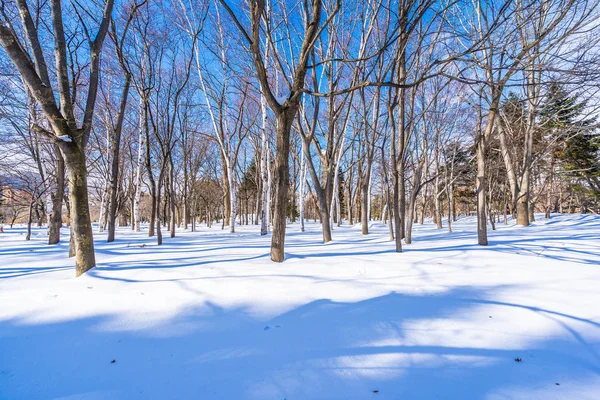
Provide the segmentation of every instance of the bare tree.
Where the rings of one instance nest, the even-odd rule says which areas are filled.
[[[296,58],[290,79],[286,79],[288,94],[281,102],[282,96],[276,96],[265,66],[262,46],[266,42],[260,38],[263,32],[261,27],[263,20],[268,36],[275,25],[272,8],[267,10],[263,1],[255,0],[250,0],[250,34],[239,19],[236,14],[224,0],[219,1],[230,15],[244,39],[250,48],[256,72],[262,91],[266,98],[269,106],[275,115],[277,123],[276,134],[276,149],[274,187],[275,185],[273,229],[271,249],[271,259],[276,262],[282,262],[284,258],[284,249],[286,225],[286,210],[288,201],[290,137],[291,128],[299,108],[309,64],[309,57],[317,39],[324,28],[339,10],[339,4],[323,23],[322,18],[323,5],[321,0],[312,0],[304,9],[304,36]],[[283,55],[279,53],[273,39],[269,37],[268,43],[272,50],[273,57],[279,62]]]
[[[59,101],[57,105],[51,84],[42,47],[39,40],[39,27],[35,26],[25,0],[18,0],[21,22],[32,51],[32,57],[24,51],[26,47],[21,42],[3,12],[0,22],[0,42],[51,125],[51,131],[36,126],[37,130],[55,142],[63,153],[69,173],[69,192],[76,259],[76,275],[78,276],[95,266],[93,237],[88,200],[87,173],[85,152],[92,123],[97,92],[100,69],[100,56],[104,40],[107,34],[114,2],[110,0],[105,0],[101,19],[96,34],[92,36],[88,22],[79,14],[79,10],[75,7],[87,38],[90,52],[90,59],[88,89],[82,120],[79,126],[76,121],[74,104],[77,87],[72,87],[68,71],[67,47],[60,0],[52,1],[50,5],[55,48],[56,75]]]

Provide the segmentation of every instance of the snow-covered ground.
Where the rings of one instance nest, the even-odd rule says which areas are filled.
[[[415,227],[414,244],[405,246],[405,253],[395,254],[385,226],[374,222],[370,236],[361,235],[360,226],[335,228],[333,243],[322,245],[319,225],[309,224],[307,233],[300,233],[298,225],[290,225],[286,243],[287,259],[283,264],[272,263],[268,258],[270,239],[259,235],[257,226],[239,227],[240,233],[230,234],[217,228],[181,233],[157,247],[153,238],[121,228],[114,244],[105,244],[105,235],[96,235],[98,267],[79,278],[74,278],[73,261],[66,258],[68,241],[53,247],[45,246],[45,230],[35,230],[32,242],[24,242],[24,228],[7,229],[0,236],[0,399],[280,399],[600,399],[600,216],[564,215],[536,222],[531,228],[498,225],[498,231],[490,232],[490,247],[476,246],[474,219],[466,217],[455,224],[453,233],[437,230],[430,224]]]

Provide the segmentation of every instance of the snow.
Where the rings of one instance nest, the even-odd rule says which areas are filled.
[[[498,231],[490,232],[490,247],[476,246],[474,218],[458,220],[452,233],[437,230],[433,224],[415,225],[414,242],[401,254],[394,253],[385,225],[373,222],[371,235],[363,236],[353,227],[334,228],[334,243],[322,245],[319,225],[309,223],[304,234],[297,224],[290,225],[286,241],[287,259],[282,265],[269,262],[269,237],[259,236],[259,226],[238,226],[236,235],[218,229],[201,228],[199,232],[181,232],[158,248],[147,235],[120,228],[116,243],[105,243],[105,235],[95,235],[98,267],[79,278],[74,278],[73,260],[66,259],[68,240],[55,247],[45,246],[45,230],[35,228],[32,242],[24,242],[25,227],[7,228],[0,236],[0,399],[545,399],[599,399],[600,389],[600,216],[559,214],[547,222],[542,216],[529,228],[498,224]]]
[[[72,142],[72,138],[68,135],[61,135],[57,137],[58,139],[63,141],[66,142],[70,142],[68,143]]]

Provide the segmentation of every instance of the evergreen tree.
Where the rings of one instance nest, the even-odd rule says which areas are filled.
[[[585,196],[591,197],[591,201],[597,203],[600,199],[600,136],[594,127],[596,120],[586,115],[586,102],[580,101],[577,95],[569,94],[566,89],[557,83],[553,83],[550,87],[540,114],[542,126],[547,132],[548,140],[556,140],[553,156],[568,175],[576,180],[571,183],[573,190]]]
[[[555,155],[565,170],[580,178],[584,179],[596,193],[600,190],[600,136],[594,128],[595,118],[585,118],[586,103],[580,101],[576,95],[569,95],[565,89],[555,82],[550,88],[541,114],[543,125],[549,132],[552,138],[557,140]]]

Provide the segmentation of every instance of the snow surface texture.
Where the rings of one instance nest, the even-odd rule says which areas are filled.
[[[319,225],[309,224],[307,233],[300,233],[297,225],[290,225],[286,241],[287,259],[282,265],[268,260],[270,237],[260,237],[257,226],[235,228],[242,232],[230,234],[217,228],[181,233],[158,248],[152,239],[121,227],[115,243],[105,244],[105,235],[96,234],[98,267],[79,278],[74,278],[73,260],[67,259],[68,238],[58,246],[46,246],[45,230],[35,230],[32,242],[24,242],[24,228],[7,229],[0,237],[0,399],[9,399],[339,399],[600,399],[600,216],[567,215],[541,219],[528,228],[498,224],[498,231],[490,233],[490,247],[476,246],[475,219],[466,217],[455,224],[453,233],[436,230],[432,223],[415,227],[414,243],[395,255],[385,226],[375,222],[369,236],[361,236],[360,226],[335,228],[333,244],[322,245]]]

